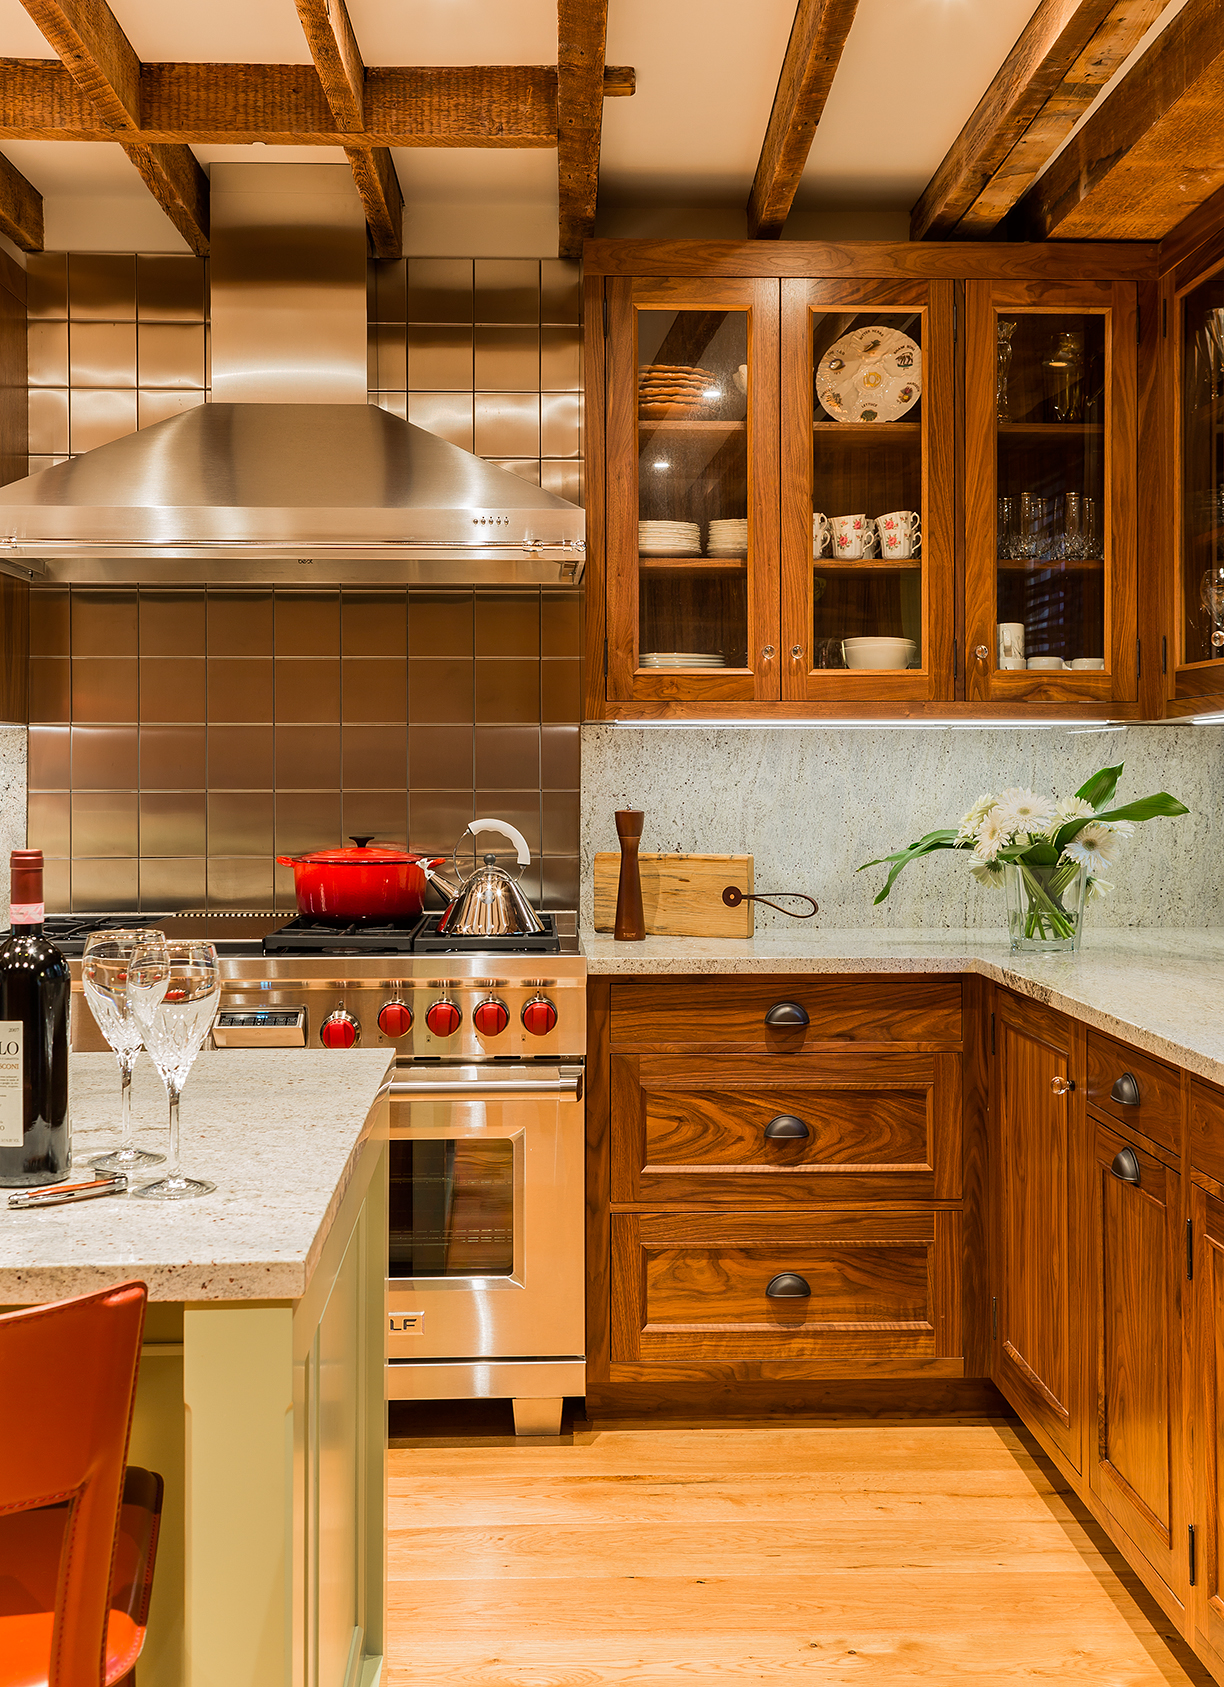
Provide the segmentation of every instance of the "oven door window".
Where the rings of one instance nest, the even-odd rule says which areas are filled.
[[[389,1275],[394,1278],[449,1278],[511,1276],[514,1266],[514,1143],[509,1139],[398,1139],[390,1148]]]

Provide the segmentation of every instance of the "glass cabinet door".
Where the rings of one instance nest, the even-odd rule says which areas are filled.
[[[1224,272],[1218,272],[1186,293],[1182,301],[1181,399],[1182,430],[1181,564],[1178,593],[1179,646],[1177,695],[1219,694],[1224,688]]]
[[[794,281],[783,282],[783,695],[833,703],[952,696],[953,578],[953,475],[952,284]]]
[[[608,696],[623,699],[768,700],[778,697],[776,444],[777,414],[777,283],[609,282],[607,592]]]
[[[1131,700],[1136,696],[1137,666],[1135,595],[1135,324],[1133,287],[1100,283],[1023,287],[970,282],[966,358],[967,696],[1034,701]]]

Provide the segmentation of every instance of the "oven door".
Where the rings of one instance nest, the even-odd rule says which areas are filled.
[[[458,1067],[404,1068],[392,1084],[387,1297],[389,1361],[581,1357],[584,1351],[584,1121],[581,1067]]]

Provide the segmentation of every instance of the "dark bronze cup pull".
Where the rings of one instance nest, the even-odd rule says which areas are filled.
[[[772,1028],[792,1028],[807,1027],[810,1023],[809,1016],[801,1005],[787,1000],[774,1004],[765,1014],[765,1024]]]
[[[810,1285],[803,1277],[795,1273],[788,1272],[777,1275],[770,1280],[765,1291],[767,1297],[777,1299],[808,1298],[811,1294]]]
[[[1111,1164],[1111,1173],[1121,1181],[1137,1186],[1141,1183],[1140,1165],[1134,1152],[1130,1147],[1123,1147],[1116,1154]]]
[[[771,1140],[807,1139],[810,1135],[809,1128],[803,1121],[793,1115],[778,1115],[765,1126],[764,1136]]]
[[[1131,1072],[1125,1071],[1113,1082],[1109,1097],[1121,1105],[1136,1106],[1140,1105],[1141,1097],[1138,1081]]]
[[[805,893],[793,892],[745,893],[735,885],[728,885],[722,893],[722,900],[727,907],[732,908],[738,907],[744,901],[754,902],[759,901],[781,913],[797,918],[805,919],[814,917],[819,910],[817,901]],[[809,904],[808,911],[791,910],[781,906],[770,898],[780,896],[804,901]]]

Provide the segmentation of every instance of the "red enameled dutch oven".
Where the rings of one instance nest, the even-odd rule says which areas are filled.
[[[434,869],[445,865],[445,858],[427,858],[396,845],[371,844],[368,839],[354,838],[354,847],[323,850],[297,856],[277,856],[277,862],[293,868],[298,912],[311,918],[337,922],[372,921],[387,922],[417,916],[423,911],[425,889]]]

